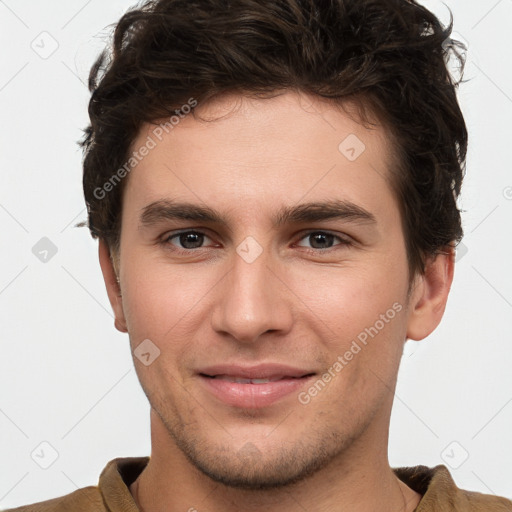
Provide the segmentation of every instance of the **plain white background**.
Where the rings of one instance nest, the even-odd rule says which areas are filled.
[[[116,457],[149,455],[149,408],[134,372],[127,336],[116,331],[97,259],[97,244],[84,229],[73,225],[86,219],[81,184],[81,155],[77,143],[87,122],[87,73],[95,57],[103,47],[111,25],[134,3],[126,0],[56,0],[49,2],[0,0],[0,81],[1,147],[0,229],[2,234],[0,274],[0,473],[0,509],[64,495],[84,486],[97,484],[98,476],[108,461]],[[512,174],[509,161],[512,106],[511,36],[512,0],[423,2],[446,23],[452,9],[456,31],[469,46],[465,80],[459,91],[470,134],[467,174],[461,203],[466,234],[459,252],[454,283],[444,319],[438,329],[426,340],[406,343],[390,430],[390,465],[446,464],[459,487],[512,498],[512,274],[509,267],[512,260]],[[42,248],[48,250],[46,262],[40,260]]]

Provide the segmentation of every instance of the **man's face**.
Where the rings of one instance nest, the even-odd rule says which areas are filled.
[[[408,297],[407,258],[398,205],[386,180],[392,152],[382,128],[368,130],[325,101],[289,92],[272,99],[251,99],[229,96],[198,108],[200,116],[217,119],[204,123],[190,114],[168,133],[146,124],[132,147],[136,151],[152,138],[156,144],[130,174],[123,198],[120,262],[122,312],[118,317],[129,333],[132,351],[146,339],[146,362],[161,354],[147,366],[134,357],[137,372],[164,436],[157,441],[177,446],[196,467],[219,482],[250,487],[279,485],[295,481],[356,449],[361,457],[370,457],[376,445],[385,445],[397,370],[411,319]],[[350,204],[352,214],[328,218],[311,215],[323,209],[302,209],[303,215],[277,216],[307,203]],[[214,211],[223,222],[203,218],[179,219],[163,213],[171,203],[185,203]]]

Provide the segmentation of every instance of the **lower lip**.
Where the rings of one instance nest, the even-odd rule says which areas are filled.
[[[207,377],[200,375],[200,379],[203,383],[208,391],[224,403],[235,407],[255,409],[269,406],[284,397],[300,390],[314,376],[310,376],[299,378],[292,378],[282,379],[278,381],[259,384],[243,383],[232,382],[216,378]]]

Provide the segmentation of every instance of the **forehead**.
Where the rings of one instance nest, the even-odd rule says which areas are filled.
[[[172,125],[168,119],[154,124],[144,124],[132,146],[132,151],[140,151],[144,146],[151,147],[130,173],[125,191],[125,205],[139,212],[148,204],[165,198],[205,204],[239,219],[260,217],[268,210],[269,216],[281,206],[332,199],[348,200],[379,213],[396,207],[388,179],[392,156],[385,130],[380,126],[366,128],[332,102],[302,93],[287,92],[271,98],[258,99],[232,94],[197,106],[194,113],[175,118]],[[355,112],[353,106],[346,104],[350,112]]]

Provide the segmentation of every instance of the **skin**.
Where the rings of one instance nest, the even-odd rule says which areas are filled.
[[[406,339],[420,340],[432,333],[442,318],[453,276],[453,251],[428,259],[426,275],[415,275],[410,296],[406,252],[398,204],[386,179],[394,155],[384,127],[366,128],[324,99],[289,91],[269,100],[228,95],[196,108],[202,119],[189,114],[152,149],[130,174],[124,190],[120,252],[111,256],[105,242],[101,240],[98,255],[118,330],[129,333],[132,351],[147,338],[160,348],[160,356],[147,367],[134,357],[136,371],[151,406],[152,454],[148,465],[130,489],[141,510],[276,511],[413,511],[422,497],[397,479],[389,465],[387,451],[390,416],[400,359]],[[213,364],[273,362],[309,369],[321,377],[361,332],[371,326],[397,302],[402,308],[307,405],[300,403],[295,392],[259,410],[229,406],[211,397],[200,381],[196,369]],[[376,224],[335,219],[274,227],[270,219],[279,207],[330,199],[347,199],[373,213]],[[226,218],[226,225],[168,219],[145,228],[139,221],[143,208],[153,201],[172,198],[211,207]],[[366,150],[352,163],[337,148],[350,133],[365,143]],[[187,227],[207,234],[198,250],[168,237]],[[248,235],[262,247],[262,254],[249,264],[235,250]],[[306,230],[321,230],[354,241],[344,246],[336,237],[316,246]],[[132,147],[139,148],[155,127],[145,124]]]

